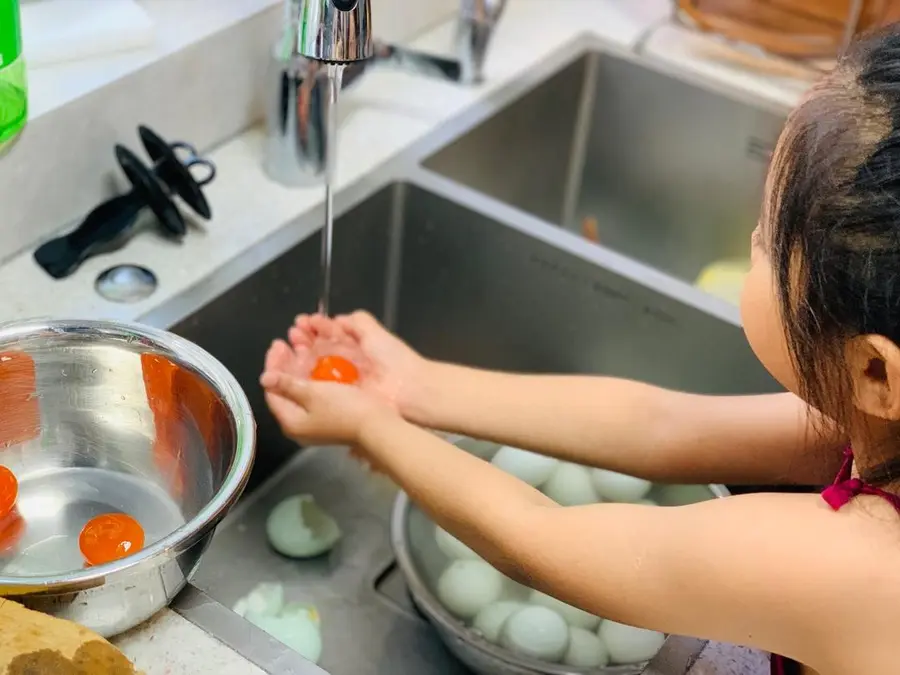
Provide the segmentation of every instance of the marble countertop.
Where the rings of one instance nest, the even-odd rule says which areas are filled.
[[[512,2],[497,31],[486,68],[486,83],[479,87],[465,88],[400,72],[374,69],[341,99],[346,118],[339,136],[337,180],[338,190],[373,170],[458,114],[474,105],[587,31],[616,49],[631,49],[642,42],[645,56],[703,79],[779,109],[790,108],[808,85],[808,81],[756,72],[728,60],[715,58],[697,37],[680,28],[659,26],[671,10],[669,0],[554,0],[551,7],[549,0],[519,0]],[[322,188],[289,189],[268,181],[261,168],[262,131],[250,130],[210,154],[218,168],[218,179],[206,189],[215,216],[212,221],[196,229],[179,245],[154,236],[138,237],[122,251],[88,261],[76,274],[62,282],[53,281],[35,264],[29,249],[0,267],[0,321],[39,316],[137,320],[200,283],[250,247],[286,228],[301,215],[323,204]],[[261,672],[222,644],[168,609],[146,624],[115,641],[149,675],[207,672],[250,675]],[[160,285],[149,299],[130,305],[107,302],[94,291],[94,280],[101,271],[118,263],[138,263],[154,270]],[[712,644],[691,672],[695,675],[748,675],[767,672],[767,658],[752,651]],[[447,51],[452,28],[448,24],[423,36],[415,46],[432,51]],[[272,0],[245,0],[248,5]]]
[[[140,626],[111,640],[145,675],[195,675],[199,673],[215,673],[219,675],[264,675],[264,671],[251,664],[229,648],[173,611],[166,609]]]

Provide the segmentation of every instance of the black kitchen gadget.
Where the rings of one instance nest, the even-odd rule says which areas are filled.
[[[154,163],[156,175],[196,213],[208,221],[211,217],[211,210],[201,188],[213,181],[216,174],[215,165],[205,158],[201,158],[194,147],[184,142],[167,143],[148,127],[142,125],[138,129],[141,140],[146,151]],[[196,178],[190,169],[196,166],[201,166],[207,169],[207,174],[202,178]],[[180,150],[187,154],[183,160],[176,154]]]
[[[187,143],[168,144],[149,128],[141,125],[139,132],[144,146],[154,163],[152,170],[127,148],[121,145],[115,145],[115,158],[132,187],[128,193],[115,197],[97,206],[74,231],[45,243],[35,251],[34,259],[48,274],[57,279],[68,277],[88,258],[122,248],[137,231],[138,215],[147,207],[153,212],[155,225],[168,238],[179,240],[187,233],[187,225],[172,196],[177,195],[202,218],[209,219],[212,212],[201,188],[215,178],[215,167],[210,161],[199,157],[195,149]],[[200,179],[195,179],[190,169],[195,166],[204,166],[208,172]],[[176,152],[180,150],[188,155],[182,160]]]

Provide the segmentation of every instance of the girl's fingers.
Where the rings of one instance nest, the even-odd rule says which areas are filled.
[[[295,349],[301,348],[310,349],[313,344],[313,337],[309,332],[295,326],[291,326],[288,331],[288,340]]]
[[[382,327],[376,318],[368,312],[360,310],[348,315],[339,316],[336,320],[345,332],[356,340],[360,342]]]
[[[285,398],[301,407],[308,405],[310,397],[310,388],[309,383],[283,372],[275,371],[265,371],[260,379],[260,383],[267,392]]]
[[[294,402],[275,393],[267,391],[265,394],[266,403],[279,425],[285,435],[293,437],[301,435],[302,431],[302,422],[306,414],[304,410]]]
[[[310,324],[312,328],[317,336],[326,339],[334,339],[335,327],[333,320],[325,316],[318,314],[310,317]]]
[[[311,316],[307,314],[300,314],[295,319],[294,326],[304,333],[308,334],[311,338],[315,338],[316,332],[311,321]]]
[[[295,358],[294,350],[284,340],[274,340],[271,345],[265,356],[265,370],[270,371],[286,371],[291,369],[292,362]]]

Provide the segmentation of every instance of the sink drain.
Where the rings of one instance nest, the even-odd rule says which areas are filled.
[[[154,274],[149,269],[135,265],[119,265],[106,270],[99,275],[95,283],[96,290],[102,297],[110,301],[120,303],[134,303],[149,297],[155,290],[157,286],[157,280]]]

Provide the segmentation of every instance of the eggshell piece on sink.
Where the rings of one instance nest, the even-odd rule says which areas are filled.
[[[336,521],[317,505],[313,497],[309,495],[296,495],[283,500],[270,512],[266,525],[267,536],[274,549],[283,555],[294,558],[308,558],[321,555],[332,549],[341,537],[341,531]]]

